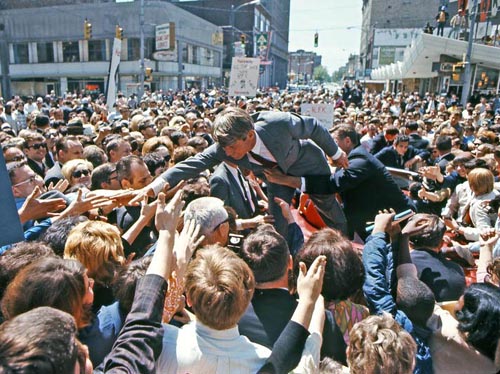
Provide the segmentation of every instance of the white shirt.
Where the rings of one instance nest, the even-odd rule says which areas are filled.
[[[254,374],[263,366],[271,351],[265,347],[251,342],[245,337],[240,335],[237,326],[226,330],[215,330],[204,325],[197,320],[179,328],[169,325],[164,325],[163,349],[156,363],[156,373],[183,374],[187,373],[198,374],[206,373],[221,374]]]
[[[255,136],[256,142],[253,148],[252,147],[252,152],[266,159],[267,160],[277,163],[276,159],[274,157],[262,141],[258,135],[256,131],[255,132]],[[254,159],[251,155],[252,154],[247,154],[248,158],[249,158],[250,162],[255,163],[259,165],[261,165],[261,163]]]

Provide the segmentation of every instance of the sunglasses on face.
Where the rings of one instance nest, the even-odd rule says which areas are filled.
[[[34,143],[36,144],[29,145],[28,148],[32,148],[36,150],[37,150],[41,148],[47,148],[47,144],[45,143]]]
[[[90,175],[90,170],[86,169],[82,169],[84,170],[77,170],[72,173],[72,177],[76,178],[80,178],[83,176],[81,175],[86,176]]]

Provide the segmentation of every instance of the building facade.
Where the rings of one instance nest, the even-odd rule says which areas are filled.
[[[84,90],[96,93],[105,91],[116,25],[123,28],[121,59],[118,74],[118,89],[129,94],[137,91],[141,71],[140,56],[140,1],[120,2],[101,0],[43,0],[35,1],[17,0],[13,1],[3,1],[0,13],[0,53],[3,83],[6,76],[10,77],[12,93],[24,95],[46,94],[53,90],[56,94]],[[147,84],[153,89],[180,89],[193,87],[208,88],[222,85],[222,65],[223,49],[213,36],[222,32],[219,27],[166,1],[144,0],[144,47],[145,67],[153,69],[152,81]],[[167,58],[155,58],[155,26],[175,22],[176,47]],[[88,40],[84,39],[84,19],[92,24],[92,37]]]
[[[308,84],[314,80],[314,70],[316,67],[321,65],[322,57],[313,52],[301,50],[297,50],[297,51],[289,53],[288,68],[289,82],[295,84]]]
[[[290,0],[245,0],[190,0],[186,1],[170,0],[176,5],[210,22],[223,28],[224,50],[223,68],[226,87],[228,84],[232,58],[238,49],[243,48],[245,56],[253,57],[258,55],[258,47],[257,38],[262,33],[270,33],[270,45],[267,58],[268,64],[260,66],[260,73],[259,86],[263,87],[276,86],[282,88],[286,87],[288,72],[288,50],[289,28]],[[241,43],[243,36],[245,43],[241,47]]]

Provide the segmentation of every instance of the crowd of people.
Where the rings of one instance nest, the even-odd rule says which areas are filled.
[[[500,97],[473,95],[464,109],[455,95],[373,92],[356,82],[332,93],[327,88],[296,92],[273,90],[258,92],[254,98],[229,97],[224,90],[149,91],[141,98],[119,94],[109,111],[104,96],[82,93],[13,98],[0,104],[0,143],[18,216],[25,240],[0,246],[0,373],[102,373],[497,373],[500,369],[500,195]],[[301,104],[330,104],[335,108],[332,123],[321,124],[316,118],[301,115]]]

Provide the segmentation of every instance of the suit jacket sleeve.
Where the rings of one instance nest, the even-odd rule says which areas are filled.
[[[132,308],[118,337],[111,352],[104,360],[104,373],[150,373],[154,372],[155,362],[162,350],[163,328],[161,322],[164,300],[167,288],[166,281],[161,277],[157,275],[145,275],[138,283],[134,298]]]
[[[367,179],[371,177],[374,167],[368,161],[361,158],[349,158],[349,167],[346,169],[338,169],[332,176],[305,176],[305,192],[311,194],[324,194],[341,193],[356,187]]]
[[[320,124],[314,117],[302,116],[302,117],[292,114],[289,127],[293,138],[298,139],[311,139],[315,143],[329,156],[333,156],[338,152],[339,148],[329,133],[327,129]]]
[[[208,148],[203,152],[189,158],[177,164],[165,172],[150,185],[157,195],[166,183],[169,183],[171,188],[177,185],[180,181],[192,178],[198,176],[203,171],[213,167],[228,157],[225,154],[223,150],[217,143]]]

